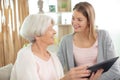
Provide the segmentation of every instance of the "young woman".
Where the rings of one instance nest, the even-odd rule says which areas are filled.
[[[77,78],[81,80],[83,79],[84,80],[86,75],[84,75],[82,71],[79,71],[79,72],[74,68],[78,68],[80,66],[85,65],[90,66],[103,61],[113,58],[116,56],[115,50],[111,39],[108,33],[104,30],[98,30],[95,25],[95,14],[93,6],[90,3],[86,2],[80,2],[75,5],[73,9],[72,21],[72,25],[74,30],[74,33],[69,34],[63,37],[63,38],[60,43],[58,54],[58,56],[61,62],[65,72],[69,72],[67,73],[72,75],[68,77],[71,78],[72,76],[76,76],[74,77]],[[119,77],[120,79],[120,67],[118,62],[116,62],[111,68],[109,71],[101,75],[102,71],[103,70],[98,71],[98,75],[96,72],[97,77],[92,80],[94,80],[98,79],[98,76],[100,76],[100,80],[118,80]],[[82,74],[80,76],[79,73],[80,73]]]

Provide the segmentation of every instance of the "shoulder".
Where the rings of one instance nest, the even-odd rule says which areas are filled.
[[[28,54],[31,50],[31,44],[27,46],[20,49],[17,54],[17,57],[25,56],[28,55]]]
[[[106,30],[101,29],[97,30],[99,34],[108,34],[108,31]]]
[[[98,37],[102,37],[100,36],[105,37],[109,36],[109,32],[107,30],[99,29],[98,31],[97,29],[98,35]]]
[[[31,46],[27,46],[22,48],[18,51],[17,56],[15,63],[17,65],[22,64],[20,65],[25,65],[25,66],[32,65],[30,64],[34,62],[34,57],[31,50]],[[27,64],[28,65],[26,65],[26,64]]]
[[[61,40],[62,41],[67,41],[72,40],[73,34],[73,33],[65,35],[64,35]]]

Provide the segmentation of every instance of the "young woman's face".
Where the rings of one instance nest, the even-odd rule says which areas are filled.
[[[74,30],[74,32],[79,32],[84,31],[88,28],[88,24],[87,19],[82,13],[75,10],[73,12],[72,19],[72,23]]]
[[[54,36],[56,33],[56,32],[53,28],[53,24],[50,24],[44,34],[40,37],[42,39],[39,39],[43,41],[41,42],[47,43],[45,44],[50,45],[54,43]]]

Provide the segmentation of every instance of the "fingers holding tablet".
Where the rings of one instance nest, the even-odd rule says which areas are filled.
[[[99,69],[99,71],[98,69],[96,73],[94,72],[91,74],[90,79],[91,80],[98,80],[101,75],[102,74],[104,70],[103,69]]]
[[[98,63],[92,66],[88,67],[88,70],[92,71],[91,72],[90,76],[88,76],[88,78],[94,73],[95,75],[97,71],[99,75],[99,69],[100,71],[101,72],[103,73],[108,71],[117,60],[119,57],[116,57],[114,58],[104,61],[100,63]],[[102,71],[100,70],[102,69]]]

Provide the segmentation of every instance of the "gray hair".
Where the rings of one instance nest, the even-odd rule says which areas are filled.
[[[46,15],[42,14],[31,14],[33,15],[28,15],[25,19],[21,27],[20,31],[20,35],[27,40],[31,41],[29,42],[34,42],[35,40],[35,36],[40,36],[44,34],[46,29],[47,29],[50,23],[52,23],[54,26],[54,20],[50,17]]]

